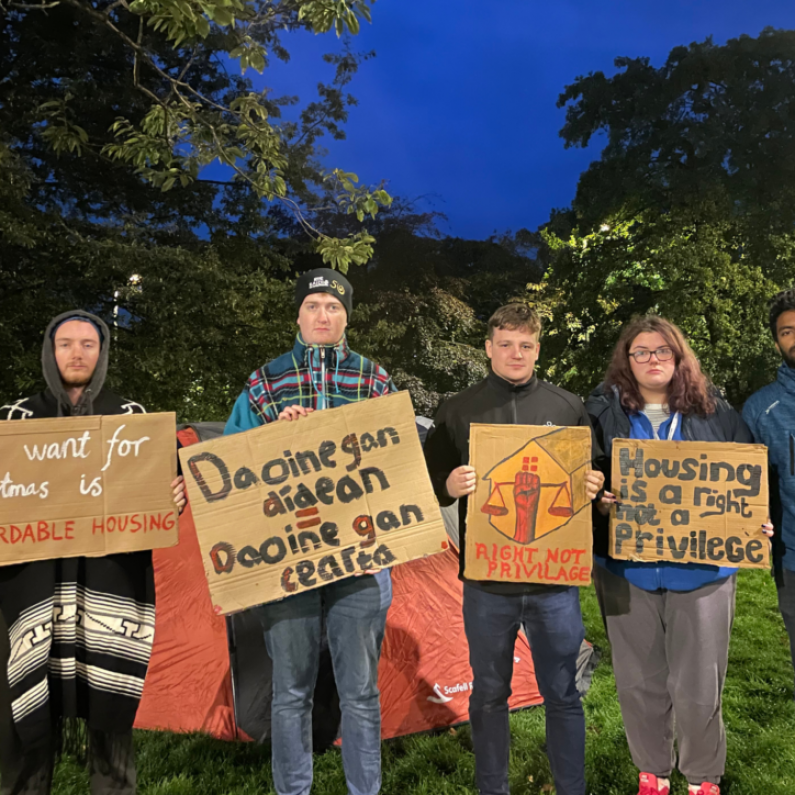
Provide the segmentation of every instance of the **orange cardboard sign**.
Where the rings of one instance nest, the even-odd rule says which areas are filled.
[[[470,461],[478,473],[476,489],[468,503],[465,577],[476,581],[527,582],[585,585],[590,582],[592,552],[590,503],[585,492],[585,475],[591,468],[591,433],[590,428],[472,424],[470,439]]]

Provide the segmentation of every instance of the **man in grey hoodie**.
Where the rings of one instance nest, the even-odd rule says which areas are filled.
[[[70,558],[47,560],[0,567],[0,795],[46,795],[51,791],[54,760],[61,745],[74,737],[80,720],[86,724],[92,795],[133,795],[136,783],[131,730],[143,687],[154,635],[154,582],[151,552],[145,551],[94,558]],[[82,311],[70,311],[53,318],[45,333],[42,354],[43,374],[47,390],[0,407],[0,419],[19,420],[73,416],[145,413],[142,405],[119,397],[105,388],[110,338],[108,327],[99,317]],[[175,504],[180,511],[186,502],[181,477],[173,482]]]

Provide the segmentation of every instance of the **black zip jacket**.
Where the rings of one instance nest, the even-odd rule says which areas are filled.
[[[629,418],[620,403],[619,397],[613,389],[602,384],[593,391],[585,403],[602,457],[595,459],[595,466],[605,474],[605,488],[610,491],[612,443],[615,438],[630,438],[631,427]],[[736,410],[716,394],[716,412],[705,417],[694,414],[682,415],[682,435],[687,441],[752,443],[753,439],[749,429]],[[607,558],[609,547],[609,518],[601,515],[594,507],[594,554]]]
[[[458,467],[469,463],[470,423],[564,426],[590,426],[588,415],[580,398],[533,376],[525,385],[515,386],[491,372],[487,378],[449,399],[440,407],[424,447],[426,461],[434,490],[441,505],[451,505],[455,500],[446,491],[446,481],[451,472]],[[532,593],[567,587],[536,584],[478,582],[466,581],[490,592],[507,594]],[[461,498],[459,505],[460,550],[459,578],[465,580],[463,574],[465,557],[467,500]],[[603,457],[594,440],[593,458]]]

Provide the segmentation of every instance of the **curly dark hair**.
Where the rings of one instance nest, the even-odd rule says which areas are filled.
[[[680,329],[673,323],[659,316],[649,315],[639,317],[631,321],[623,330],[614,351],[605,379],[605,385],[618,387],[621,404],[631,414],[640,410],[646,405],[631,368],[628,354],[633,341],[641,333],[659,333],[674,352],[675,371],[668,388],[668,404],[670,411],[705,416],[714,412],[717,406],[713,388],[708,378],[701,370],[699,362]]]
[[[788,311],[795,311],[795,288],[791,288],[780,292],[769,301],[769,325],[773,338],[777,343],[777,321],[781,314]]]

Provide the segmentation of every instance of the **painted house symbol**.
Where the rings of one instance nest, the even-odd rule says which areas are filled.
[[[584,479],[590,464],[590,445],[572,437],[567,428],[558,428],[550,433],[537,437],[513,452],[491,468],[482,480],[490,482],[488,499],[479,510],[489,516],[489,523],[502,534],[519,544],[527,544],[566,525],[572,517],[588,504]]]

